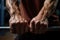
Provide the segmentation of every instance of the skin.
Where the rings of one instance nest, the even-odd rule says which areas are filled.
[[[46,0],[44,1],[44,4],[40,11],[38,12],[37,16],[33,17],[31,20],[27,14],[27,11],[25,9],[23,3],[22,3],[22,0],[20,0],[20,5],[18,6],[15,3],[16,3],[16,0],[12,2],[12,6],[11,3],[9,2],[9,0],[6,0],[6,5],[7,5],[7,7],[9,9],[10,16],[12,17],[10,18],[9,23],[10,23],[11,30],[13,26],[12,25],[15,25],[17,32],[14,33],[19,33],[20,34],[20,33],[22,34],[26,32],[29,32],[27,31],[29,29],[31,33],[32,32],[32,33],[41,34],[41,33],[45,33],[47,29],[48,26],[48,21],[47,18],[48,16],[50,16],[50,14],[52,14],[53,12],[51,13],[51,10],[52,10],[56,8],[56,5],[55,4],[57,3],[57,0]],[[39,4],[38,1],[35,0],[35,3]],[[36,5],[38,11],[39,10],[38,6],[39,7],[39,5]],[[19,31],[19,27],[21,31]],[[26,31],[24,31],[24,28]],[[23,25],[25,25],[23,26]],[[21,29],[22,28],[22,29]],[[30,29],[29,28],[30,28]]]
[[[12,5],[11,3],[10,0],[6,0],[6,7],[7,7],[7,9],[10,9],[8,10],[10,15],[9,25],[11,28],[10,29],[11,31],[10,32],[14,33],[14,34],[17,33],[17,34],[22,34],[26,32],[28,32],[28,27],[27,27],[28,25],[27,25],[27,20],[25,18],[23,18],[20,13],[20,10],[18,9],[18,6],[15,4],[16,3],[16,0],[15,1],[12,1]],[[24,30],[25,28],[26,30]],[[19,28],[21,28],[19,29]],[[19,31],[20,30],[20,31]]]
[[[56,3],[57,0],[53,0],[53,1],[52,0],[45,0],[44,4],[41,10],[39,11],[38,15],[32,19],[30,23],[30,28],[31,28],[31,31],[34,31],[32,29],[35,26],[35,30],[39,31],[37,28],[42,28],[41,31],[39,32],[44,33],[46,30],[48,26],[48,21],[47,18],[49,15],[46,14],[52,14],[53,12],[52,13],[51,12],[49,13],[50,10],[54,10],[53,7],[57,7],[54,5]],[[35,33],[38,33],[38,32],[35,32]],[[38,26],[38,24],[40,25]],[[43,28],[45,28],[43,29]],[[42,25],[43,25],[43,26]],[[43,30],[43,31],[42,31]]]

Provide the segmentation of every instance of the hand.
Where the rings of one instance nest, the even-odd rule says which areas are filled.
[[[28,23],[27,25],[28,21],[23,18],[22,17],[18,15],[19,16],[16,15],[14,16],[12,16],[9,21],[10,27],[12,28],[10,28],[12,33],[22,34],[26,32],[28,32]]]
[[[48,23],[47,19],[46,19],[42,21],[39,17],[36,17],[32,19],[30,23],[30,32],[38,34],[45,33],[47,31]]]

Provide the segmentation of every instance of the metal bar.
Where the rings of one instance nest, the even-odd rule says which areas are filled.
[[[10,29],[10,27],[0,27],[0,29]]]
[[[57,28],[60,28],[60,26],[51,26],[53,27],[48,27],[48,29],[50,29],[55,28],[53,29]],[[6,29],[11,27],[7,26],[0,26],[0,29],[3,28],[5,29],[6,27]]]

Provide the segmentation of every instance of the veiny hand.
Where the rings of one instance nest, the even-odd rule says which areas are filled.
[[[23,18],[22,17],[18,15],[18,17],[16,14],[15,16],[11,16],[10,20],[9,21],[10,26],[11,28],[10,29],[12,33],[22,34],[26,32],[28,32],[28,23],[27,25],[28,21]]]
[[[31,20],[30,25],[30,32],[38,34],[45,33],[47,31],[48,23],[47,19],[46,19],[42,21],[41,20],[39,17],[35,17]]]

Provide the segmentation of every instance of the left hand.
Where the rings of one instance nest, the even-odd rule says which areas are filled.
[[[46,19],[42,21],[41,20],[39,17],[34,17],[30,22],[30,32],[38,34],[45,33],[47,31],[48,23],[47,19]]]

